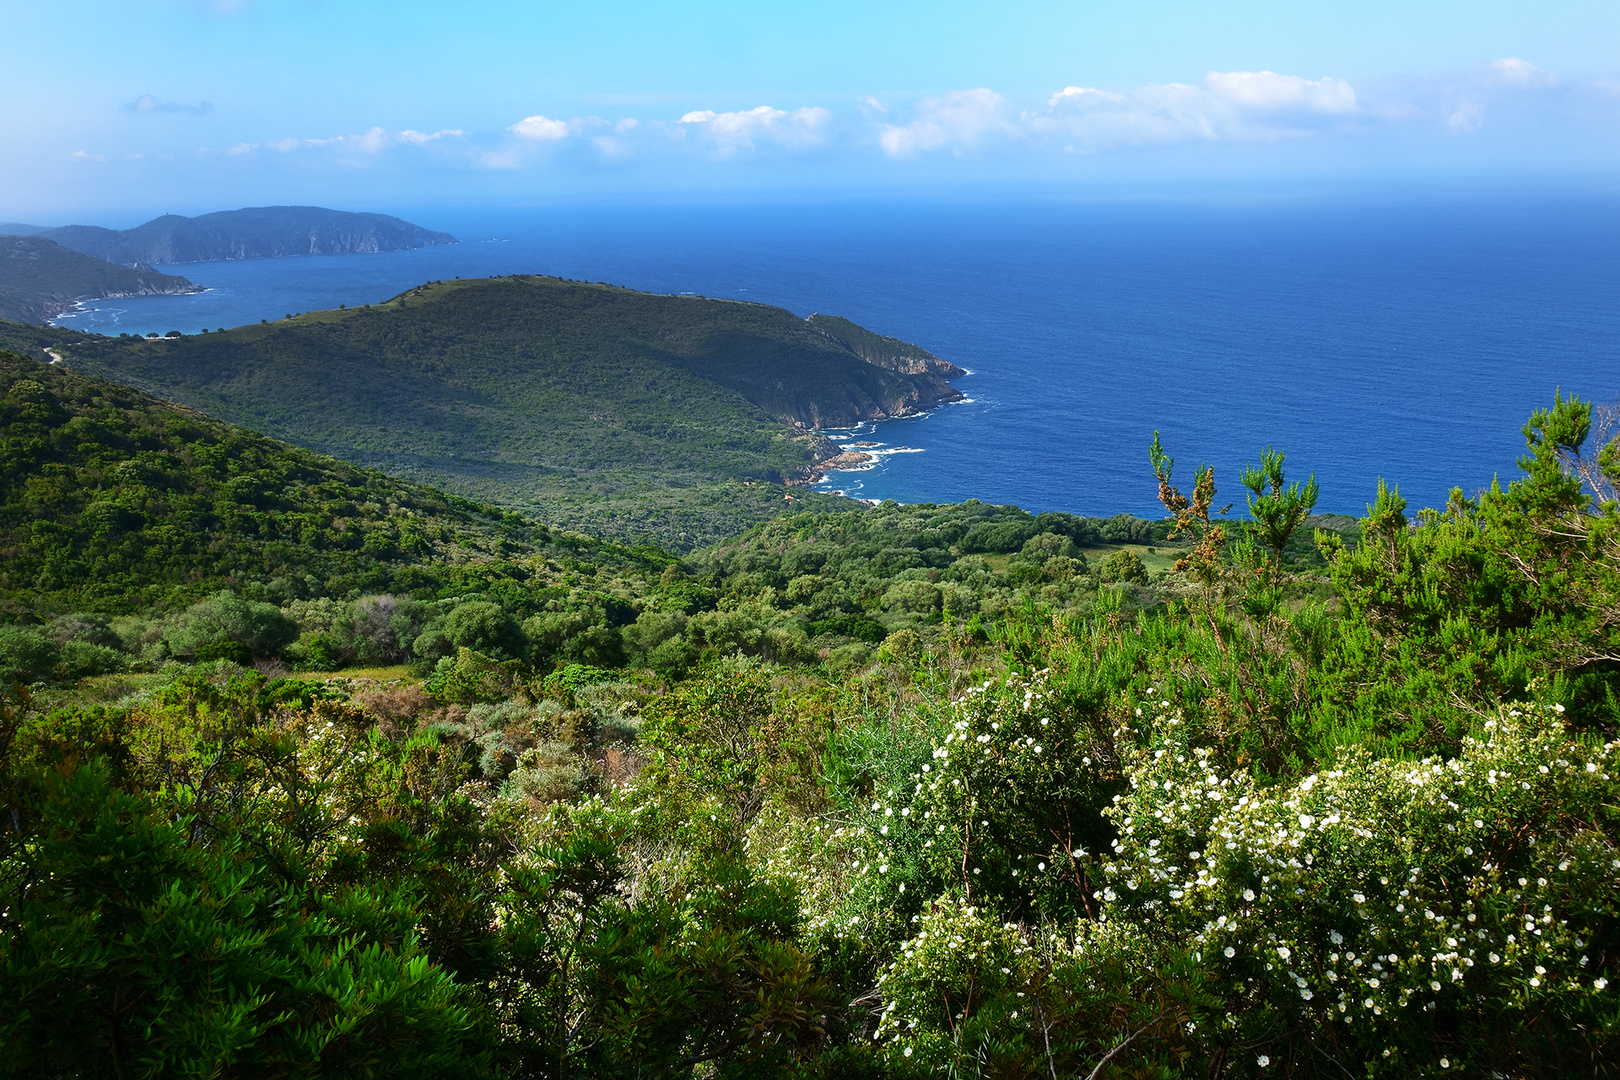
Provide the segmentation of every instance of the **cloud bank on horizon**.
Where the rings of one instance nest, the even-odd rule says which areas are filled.
[[[1270,71],[1209,71],[1198,84],[1158,83],[1120,90],[1070,84],[1022,107],[989,87],[960,89],[898,102],[866,97],[848,105],[826,103],[780,108],[770,103],[727,111],[695,107],[671,117],[532,114],[500,130],[442,129],[430,135],[373,127],[362,133],[322,137],[290,137],[232,147],[231,153],[322,149],[351,158],[442,141],[435,160],[464,167],[506,170],[552,165],[568,150],[573,165],[678,156],[719,162],[745,156],[791,155],[922,163],[932,155],[1012,160],[1057,155],[1093,155],[1194,144],[1271,143],[1286,140],[1370,142],[1389,135],[1446,146],[1457,135],[1477,135],[1496,119],[1515,133],[1526,123],[1620,125],[1620,81],[1563,80],[1520,58],[1487,61],[1465,76],[1446,79],[1353,81],[1329,76],[1313,79]]]
[[[1459,168],[1476,172],[1605,168],[1620,164],[1620,82],[1561,78],[1521,58],[1505,56],[1450,77],[1351,80],[1255,70],[1209,72],[1195,83],[1167,82],[1113,88],[1074,83],[1022,98],[979,86],[918,95],[760,104],[728,109],[700,100],[663,100],[609,114],[534,111],[494,128],[468,123],[429,131],[375,124],[354,132],[270,132],[221,146],[185,145],[186,132],[170,128],[149,149],[87,143],[66,154],[87,183],[161,181],[171,191],[201,191],[239,177],[331,198],[351,187],[359,198],[367,186],[396,194],[429,189],[475,199],[483,192],[610,190],[658,193],[735,187],[837,189],[889,185],[1041,183],[1110,175],[1187,177],[1215,167],[1229,175],[1320,174]],[[212,105],[167,103],[147,93],[122,108],[139,117],[219,117]]]

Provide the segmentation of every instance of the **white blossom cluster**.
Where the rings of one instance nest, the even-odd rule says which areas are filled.
[[[1594,810],[1613,799],[1618,743],[1588,744],[1569,738],[1550,708],[1537,716],[1508,712],[1451,760],[1377,760],[1353,751],[1332,768],[1289,784],[1261,790],[1249,776],[1222,775],[1207,752],[1178,742],[1173,728],[1130,769],[1130,789],[1111,811],[1120,833],[1107,866],[1109,917],[1134,920],[1183,936],[1201,959],[1242,993],[1274,1000],[1287,993],[1310,1021],[1378,1025],[1410,1012],[1464,1007],[1478,999],[1517,1000],[1527,1009],[1551,1006],[1560,995],[1603,993],[1613,974],[1594,963],[1591,939],[1615,917],[1620,860],[1611,836],[1591,826]]]

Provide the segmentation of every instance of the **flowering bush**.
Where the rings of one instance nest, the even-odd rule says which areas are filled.
[[[1120,829],[1115,858],[1104,868],[1114,917],[1137,920],[1189,944],[1227,1004],[1210,1040],[1222,1046],[1260,1048],[1279,1064],[1328,1056],[1392,1074],[1533,1067],[1603,1055],[1620,1015],[1606,989],[1620,959],[1616,897],[1620,867],[1613,799],[1616,743],[1589,744],[1568,738],[1556,708],[1489,720],[1453,760],[1390,761],[1350,750],[1330,769],[1263,791],[1246,778],[1219,775],[1206,753],[1168,735],[1131,766],[1129,791],[1109,813]]]
[[[1049,1060],[1089,1069],[1114,1049],[1122,1061],[1196,1060],[1231,1075],[1343,1073],[1401,1076],[1567,1069],[1607,1059],[1620,1032],[1620,1001],[1609,985],[1620,966],[1620,863],[1615,806],[1618,743],[1584,742],[1567,734],[1557,708],[1505,711],[1450,760],[1380,760],[1354,749],[1320,772],[1270,788],[1218,768],[1210,750],[1190,745],[1173,705],[1159,704],[1152,742],[1125,752],[1124,786],[1104,815],[1118,830],[1108,855],[1075,852],[1032,867],[1024,894],[1009,887],[1021,865],[970,839],[949,849],[967,868],[956,895],[930,906],[885,976],[882,1035],[909,1065],[943,1067],[973,1052],[1018,1071],[1048,1056],[1031,1038],[1062,1042]],[[1027,738],[1012,717],[1024,712],[1016,698],[986,710],[970,694],[963,717],[993,716],[990,743],[974,718],[937,755],[942,778],[924,783],[917,805],[941,805],[921,795],[943,790],[978,815],[1012,810],[1031,772],[1013,755],[992,775],[980,763]],[[1097,884],[1090,920],[1041,914],[1043,887],[1072,877]],[[1018,829],[986,815],[975,821],[984,837],[1015,835]],[[994,864],[1003,887],[970,893]],[[1031,686],[1027,700],[1036,715],[1041,693]]]

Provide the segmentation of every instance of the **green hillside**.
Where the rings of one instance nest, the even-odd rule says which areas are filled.
[[[910,373],[866,361],[845,341],[780,308],[692,297],[662,296],[539,276],[428,283],[379,306],[314,313],[229,331],[153,342],[73,336],[56,339],[68,363],[307,447],[594,532],[688,548],[729,536],[792,505],[779,483],[805,477],[835,449],[808,429],[912,412],[960,395],[934,370]],[[0,327],[0,342],[42,356],[39,333]]]
[[[511,515],[275,441],[106,381],[0,351],[0,619],[75,610],[116,613],[193,600],[225,587],[280,601],[314,595],[465,588],[492,575],[530,582],[538,571],[524,562],[545,553],[612,564],[646,562],[648,556],[576,535],[560,535]]]
[[[72,308],[79,300],[146,295],[171,295],[202,291],[183,277],[162,274],[146,266],[133,268],[114,264],[71,250],[41,236],[0,235],[0,319],[40,324]]]

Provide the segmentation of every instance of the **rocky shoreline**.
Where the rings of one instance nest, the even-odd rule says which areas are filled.
[[[94,300],[163,295],[189,295],[207,290],[181,276],[164,274],[143,263],[131,267],[115,265],[63,247],[43,237],[0,236],[0,318],[43,324]]]

